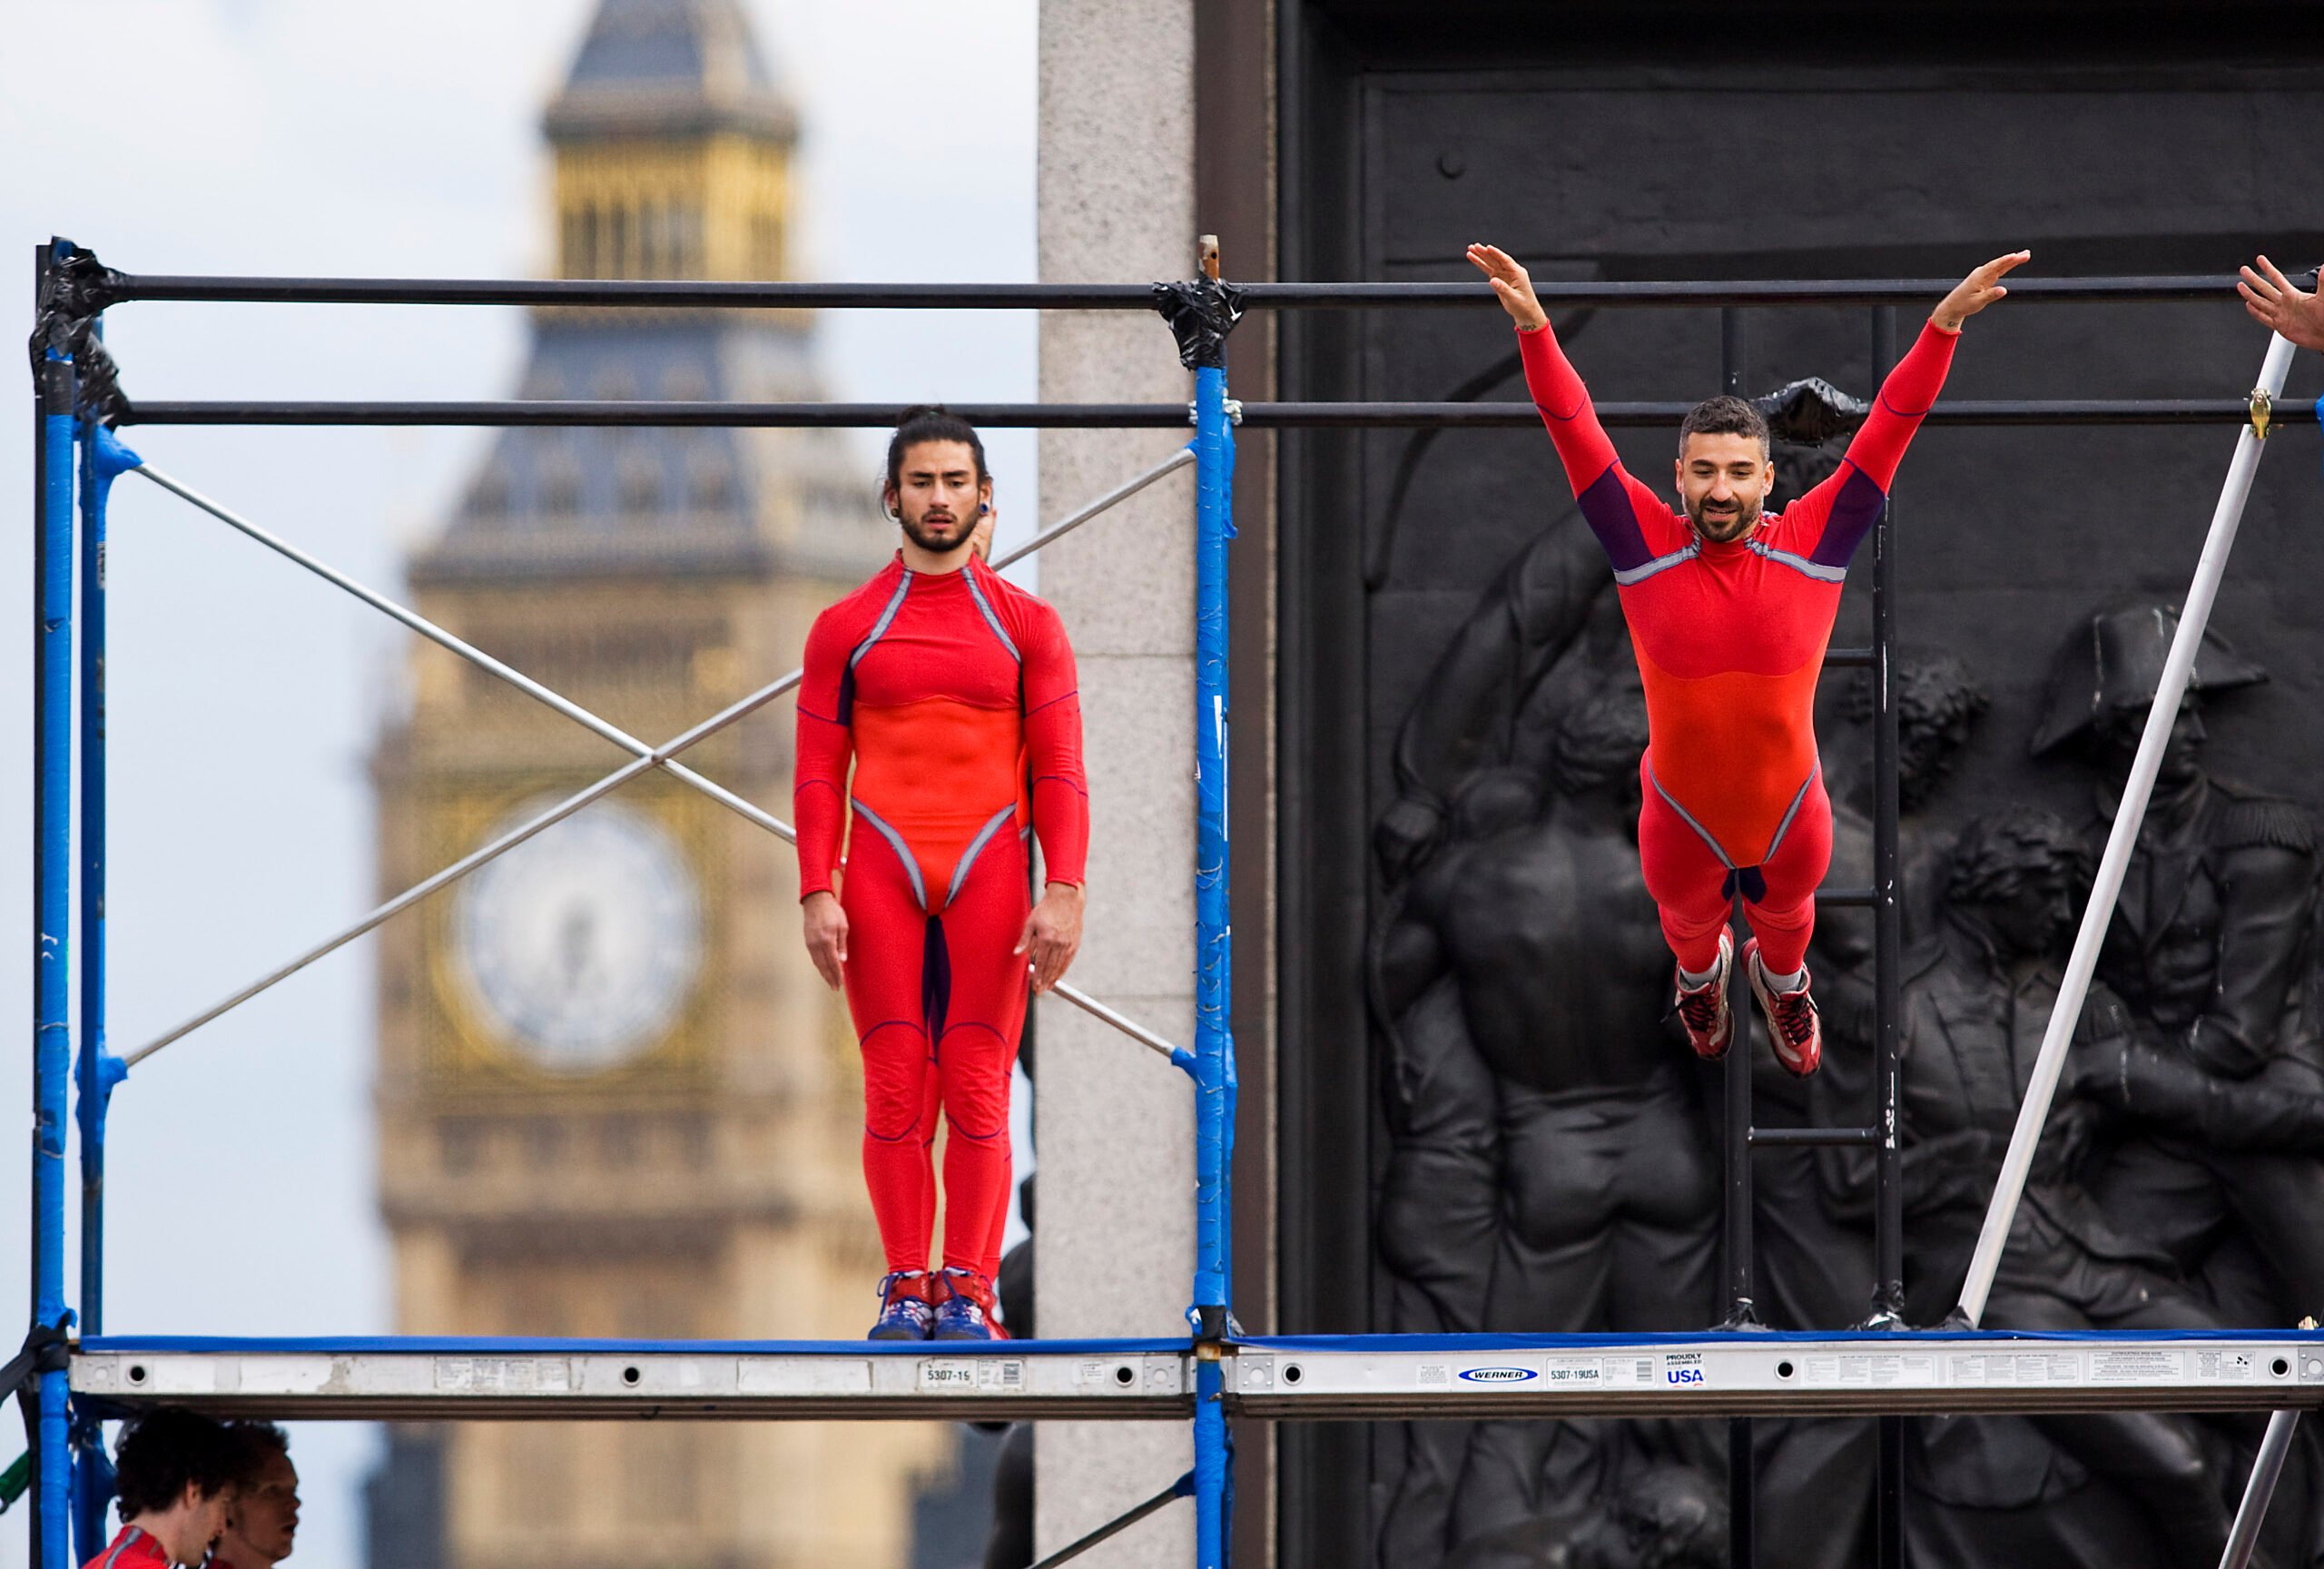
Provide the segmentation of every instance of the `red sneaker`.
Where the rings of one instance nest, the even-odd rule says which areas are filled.
[[[1809,990],[1809,982],[1803,967],[1800,986],[1790,992],[1776,992],[1768,982],[1766,972],[1759,960],[1758,939],[1748,941],[1744,952],[1747,978],[1767,1023],[1775,1059],[1786,1071],[1803,1078],[1815,1072],[1821,1063],[1820,1016]]]
[[[1704,1061],[1718,1061],[1728,1052],[1733,1038],[1733,1018],[1727,992],[1733,953],[1731,935],[1723,929],[1719,934],[1718,956],[1712,978],[1701,986],[1689,988],[1681,978],[1674,981],[1673,1011],[1679,1017],[1693,1051]]]

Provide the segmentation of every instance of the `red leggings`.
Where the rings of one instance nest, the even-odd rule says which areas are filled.
[[[1774,840],[1773,851],[1758,865],[1741,867],[1659,788],[1649,764],[1641,762],[1643,798],[1639,824],[1639,843],[1646,887],[1658,905],[1663,933],[1681,968],[1700,974],[1717,963],[1718,933],[1727,926],[1738,892],[1765,967],[1775,974],[1788,974],[1802,968],[1814,926],[1814,896],[1828,868],[1832,841],[1831,808],[1819,769],[1810,777]]]
[[[951,1127],[943,1172],[946,1203],[942,1263],[992,1278],[997,1272],[1012,1175],[1009,1122],[1010,1081],[1029,992],[1027,960],[1014,952],[1030,907],[1026,845],[1011,824],[985,844],[948,900],[937,886],[938,913],[924,913],[911,873],[892,844],[858,818],[841,891],[850,927],[844,990],[862,1051],[867,1107],[862,1159],[890,1271],[927,1269],[937,1205],[932,1150],[940,1112]]]

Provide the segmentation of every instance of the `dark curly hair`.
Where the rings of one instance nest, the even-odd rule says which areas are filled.
[[[900,488],[902,458],[910,447],[924,442],[958,442],[967,445],[972,452],[979,481],[988,479],[985,452],[980,437],[973,426],[941,405],[914,405],[903,410],[887,449],[885,462],[886,488],[891,491]]]
[[[180,1407],[160,1406],[141,1416],[124,1431],[116,1447],[116,1492],[121,1517],[126,1521],[143,1514],[164,1512],[177,1503],[190,1483],[204,1497],[213,1497],[243,1484],[256,1472],[250,1444],[216,1421]]]
[[[1770,432],[1767,420],[1749,400],[1723,393],[1697,404],[1683,419],[1679,432],[1679,450],[1683,456],[1688,438],[1694,434],[1738,434],[1757,439],[1764,457],[1770,451]]]

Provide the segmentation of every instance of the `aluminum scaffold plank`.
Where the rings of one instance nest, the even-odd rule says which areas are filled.
[[[156,1338],[92,1341],[72,1358],[71,1385],[75,1397],[124,1406],[172,1403],[219,1416],[377,1420],[592,1418],[1014,1420],[1030,1418],[1187,1420],[1195,1414],[1190,1358],[1176,1341],[918,1344],[777,1342],[620,1343],[586,1341],[371,1339],[233,1342]]]
[[[1240,1337],[1220,1347],[1221,1407],[1236,1418],[1300,1421],[1564,1416],[1694,1418],[1908,1414],[2299,1410],[2324,1405],[2324,1333],[2015,1334],[2004,1331],[1716,1332],[1657,1337],[1605,1335]],[[890,1345],[862,1342],[637,1342],[495,1338],[229,1339],[118,1337],[90,1339],[71,1358],[73,1396],[118,1411],[168,1402],[225,1415],[303,1419],[967,1419],[1184,1420],[1195,1415],[1201,1355],[1187,1341],[1080,1341]]]

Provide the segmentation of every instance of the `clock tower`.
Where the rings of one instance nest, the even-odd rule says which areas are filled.
[[[789,846],[652,770],[384,929],[379,954],[378,1100],[380,1203],[393,1240],[398,1332],[424,1335],[834,1338],[863,1333],[882,1261],[860,1179],[861,1087],[852,1031],[800,948]],[[666,739],[793,666],[813,614],[873,572],[893,545],[872,485],[827,432],[518,428],[497,433],[444,529],[409,563],[422,613],[638,737]],[[371,1493],[372,1569],[901,1564],[913,1482],[950,1452],[946,1430],[907,1426],[519,1425],[399,1429]],[[547,112],[560,276],[773,279],[789,275],[794,124],[734,0],[601,0],[568,79]],[[626,755],[433,645],[419,645],[409,664],[409,705],[376,749],[381,883],[404,888],[619,765]],[[523,398],[799,400],[817,397],[805,313],[539,310]],[[790,801],[790,704],[783,700],[694,750],[688,763],[780,814]]]

